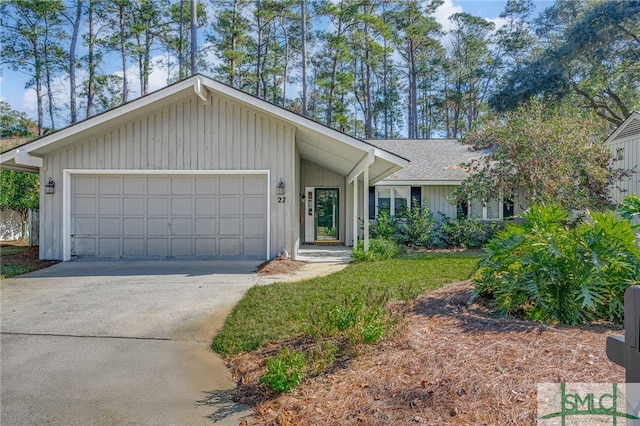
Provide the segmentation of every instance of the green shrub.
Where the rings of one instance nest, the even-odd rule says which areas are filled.
[[[445,218],[440,227],[440,233],[442,241],[446,247],[480,248],[485,245],[496,233],[503,225],[493,222],[485,222],[479,219],[473,218],[469,219],[465,218]]]
[[[622,205],[620,208],[620,212],[623,217],[629,220],[632,220],[636,218],[640,218],[640,198],[637,194],[633,194],[623,198]],[[640,230],[640,224],[636,224],[632,225],[633,229]]]
[[[369,251],[365,252],[364,247],[364,243],[362,240],[358,241],[357,248],[352,250],[352,255],[354,260],[360,261],[381,260],[393,258],[398,255],[400,250],[397,244],[392,240],[381,238],[372,238],[369,242]]]
[[[425,201],[422,206],[411,209],[405,208],[401,214],[396,226],[395,241],[399,244],[415,248],[432,248],[438,245],[440,239],[437,230],[437,221],[432,212],[427,206]]]
[[[481,262],[479,271],[475,279],[477,294],[493,297],[498,308],[512,314],[520,315],[532,320],[578,324],[599,320],[623,321],[623,294],[628,286],[640,282],[640,255],[630,223],[626,220],[617,220],[612,213],[592,213],[573,228],[567,226],[569,219],[568,213],[557,206],[545,206],[535,205],[523,217],[526,221],[521,225],[510,224],[496,235],[485,248],[489,255]]]
[[[304,372],[306,368],[306,364],[305,357],[303,353],[292,352],[286,347],[279,351],[275,357],[267,358],[266,363],[267,370],[265,374],[260,377],[259,381],[279,393],[288,392],[300,384],[304,377]]]
[[[369,229],[369,234],[372,239],[380,239],[393,240],[398,230],[397,218],[391,215],[389,209],[380,209],[375,221],[370,224]],[[362,224],[360,229],[363,229]]]

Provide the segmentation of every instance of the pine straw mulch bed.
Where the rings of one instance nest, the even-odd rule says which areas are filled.
[[[15,246],[21,246],[26,245],[29,243],[22,240],[16,241],[3,241],[0,245],[0,262],[5,265],[10,264],[28,267],[30,271],[42,269],[60,262],[55,260],[39,260],[39,246],[26,247],[22,250],[17,251],[16,253],[10,252],[12,254],[4,254],[10,250],[2,250],[2,247],[9,248]]]
[[[469,281],[446,286],[419,298],[405,317],[405,322],[397,335],[378,345],[363,348],[359,357],[343,362],[340,368],[326,375],[309,379],[290,394],[275,395],[257,381],[264,372],[264,357],[274,355],[282,345],[275,345],[255,352],[237,355],[229,361],[234,375],[238,380],[236,400],[252,406],[257,416],[247,424],[270,425],[405,425],[409,424],[512,425],[534,424],[536,417],[536,385],[545,382],[624,382],[624,369],[610,362],[605,354],[606,336],[623,333],[623,326],[604,324],[581,327],[551,326],[510,318],[493,318],[484,302],[468,303],[473,286]],[[293,342],[299,351],[304,342]]]
[[[299,261],[287,258],[275,258],[265,262],[261,264],[256,268],[256,272],[261,275],[271,275],[288,274],[292,274],[296,272],[307,263],[303,261]]]

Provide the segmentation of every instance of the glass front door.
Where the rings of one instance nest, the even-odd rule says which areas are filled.
[[[339,240],[339,197],[337,188],[315,188],[315,239],[319,241]]]

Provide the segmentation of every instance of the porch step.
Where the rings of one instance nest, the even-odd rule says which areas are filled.
[[[315,240],[314,243],[314,245],[319,246],[341,246],[342,244],[340,241],[336,240]]]

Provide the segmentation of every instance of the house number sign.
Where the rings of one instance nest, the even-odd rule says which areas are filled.
[[[280,203],[285,203],[286,199],[286,197],[284,196],[278,196],[277,198],[277,202]]]

